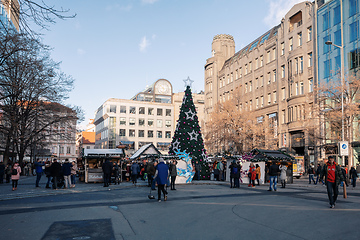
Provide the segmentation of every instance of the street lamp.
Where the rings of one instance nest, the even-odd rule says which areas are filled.
[[[328,45],[332,45],[340,49],[341,57],[341,97],[341,112],[342,110],[341,119],[341,127],[342,141],[344,141],[344,83],[344,57],[343,48],[343,44],[341,44],[341,46],[335,44],[330,41],[326,41],[325,44]],[[345,164],[345,156],[342,155],[342,164]],[[341,29],[341,35],[343,35],[343,31]],[[349,160],[349,165],[351,165],[350,161]],[[342,39],[343,41],[343,37],[341,37]],[[340,148],[339,151],[340,153]]]

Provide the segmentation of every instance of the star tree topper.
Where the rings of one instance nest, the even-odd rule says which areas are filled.
[[[188,86],[190,86],[191,89],[191,85],[194,81],[189,78],[189,75],[188,78],[183,80],[185,84],[185,88]]]

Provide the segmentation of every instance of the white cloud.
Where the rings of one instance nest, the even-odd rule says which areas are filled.
[[[268,4],[269,4],[269,8],[267,16],[266,15],[263,21],[266,24],[270,27],[280,24],[281,20],[290,9],[296,4],[305,1],[303,0],[267,0]]]
[[[141,52],[145,52],[148,47],[150,44],[150,43],[146,36],[144,36],[141,40],[140,44],[139,45],[139,49]]]
[[[78,48],[77,51],[78,56],[79,55],[83,55],[87,53],[86,52],[84,49]]]
[[[159,0],[142,0],[140,1],[144,4],[153,4]]]
[[[104,8],[108,11],[117,10],[128,12],[132,10],[133,6],[131,4],[125,5],[127,6],[122,6],[119,4],[115,4],[113,5],[109,5],[105,7],[107,8]]]

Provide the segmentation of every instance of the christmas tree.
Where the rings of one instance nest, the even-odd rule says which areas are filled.
[[[204,144],[198,120],[196,109],[193,100],[190,85],[187,85],[183,99],[182,105],[180,109],[179,119],[178,119],[176,128],[169,151],[169,154],[174,155],[179,151],[188,153],[192,159],[192,163],[195,164],[196,160],[200,164],[201,168],[201,180],[208,180],[210,174],[209,169],[205,162],[206,156],[206,151],[204,148]],[[188,77],[187,81],[191,81]]]

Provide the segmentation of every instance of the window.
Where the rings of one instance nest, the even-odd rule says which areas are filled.
[[[159,108],[157,108],[157,116],[162,116],[163,114],[163,109]]]
[[[282,65],[281,68],[281,77],[284,78],[285,78],[285,65]]]
[[[324,53],[328,53],[330,51],[331,45],[324,44],[328,41],[332,41],[331,40],[330,36],[325,36],[323,39],[323,51]]]
[[[249,110],[252,111],[252,100],[250,100],[249,103]]]
[[[296,96],[299,95],[299,84],[297,81],[295,84],[295,94]]]
[[[245,64],[245,76],[248,72],[248,66],[249,65]]]
[[[162,131],[157,131],[157,138],[162,138]]]
[[[357,1],[359,0],[349,0],[349,16],[352,16],[356,14],[358,10],[358,5]]]
[[[285,53],[285,44],[283,41],[281,44],[281,55],[284,55]]]
[[[139,118],[139,126],[144,126],[145,124],[145,119],[141,118]]]
[[[245,83],[245,93],[249,92],[248,91],[248,83]]]
[[[268,64],[271,60],[271,55],[269,50],[267,53],[267,62]]]
[[[165,122],[165,126],[166,128],[170,128],[171,126],[171,121],[170,120],[166,120]]]
[[[120,106],[120,113],[126,113],[126,106]]]
[[[335,25],[339,24],[341,20],[340,5],[339,5],[335,7],[333,11],[334,13],[333,17],[334,16],[333,20],[334,20],[333,26],[334,25]]]
[[[290,38],[289,41],[289,51],[292,51],[293,49],[293,38]]]
[[[352,42],[358,39],[359,35],[359,22],[357,21],[351,24],[350,25],[350,42]]]
[[[134,129],[130,129],[129,132],[129,137],[135,137],[135,130]]]
[[[170,131],[166,131],[165,134],[165,138],[171,138],[171,132]]]
[[[261,96],[260,101],[261,107],[265,106],[264,105],[264,96]]]
[[[259,62],[257,57],[255,60],[255,69],[259,68]]]
[[[239,71],[239,78],[243,77],[242,76],[242,68],[240,66]]]
[[[67,147],[67,154],[70,154],[71,152],[71,147]]]
[[[153,138],[153,130],[148,130],[148,138]]]
[[[259,87],[259,81],[257,77],[255,80],[255,88],[258,89]]]
[[[264,66],[263,65],[263,55],[261,55],[260,58],[260,67]]]
[[[166,109],[166,116],[171,116],[171,109]]]
[[[256,98],[256,109],[259,108],[259,98]]]
[[[307,30],[307,40],[310,41],[312,40],[312,27],[309,27]]]
[[[264,76],[262,76],[264,75],[260,76],[260,86],[263,87],[264,85]]]
[[[338,45],[339,47],[341,44],[341,30],[337,30],[339,31],[334,32],[334,44]]]
[[[144,130],[139,130],[138,133],[138,137],[144,137]]]
[[[282,124],[285,124],[285,119],[286,115],[285,114],[285,110],[282,110],[282,119],[281,117]]]
[[[152,119],[148,119],[148,126],[150,127],[154,126],[153,125],[154,120]]]
[[[59,152],[60,154],[64,154],[64,147],[59,147]]]
[[[267,74],[267,84],[270,84],[271,82],[271,75],[269,71]]]
[[[130,106],[130,112],[129,110],[130,114],[136,114],[136,107]]]
[[[313,92],[313,78],[311,78],[307,81],[309,81],[309,92]]]
[[[122,136],[120,137],[125,136],[126,136],[126,129],[120,129],[119,132],[119,136]]]
[[[249,62],[249,72],[253,71],[252,70],[252,62]]]
[[[110,105],[110,113],[116,113],[116,105]]]
[[[312,61],[313,63],[312,58],[312,52],[310,53],[308,53],[308,67],[312,67]]]
[[[120,117],[120,125],[126,125],[126,118],[124,117]]]
[[[299,61],[300,73],[303,73],[303,57],[301,57],[303,56],[299,57]]]
[[[302,32],[299,32],[298,35],[298,46],[302,46]]]
[[[329,27],[329,12],[325,12],[327,13],[323,14],[323,31],[327,30]]]
[[[277,101],[277,95],[276,91],[273,91],[273,103],[276,103]]]
[[[281,92],[282,98],[282,100],[285,100],[286,98],[286,94],[285,87],[281,89],[282,94]]]
[[[273,47],[272,52],[271,56],[272,54],[272,60],[275,60],[276,58],[276,48],[274,48]]]
[[[139,107],[139,114],[145,114],[145,107]]]
[[[324,61],[324,78],[327,78],[331,76],[331,59],[327,59],[329,60]]]
[[[271,93],[268,93],[268,105],[272,104],[271,103]]]
[[[135,126],[135,118],[130,118],[129,121],[129,125],[133,126],[134,124]]]
[[[276,69],[274,69],[273,72],[273,82],[276,82],[277,77],[276,74]]]
[[[300,82],[300,95],[304,94],[304,86],[303,82]]]
[[[157,128],[162,128],[163,126],[163,121],[160,119],[158,119],[157,122]]]
[[[252,81],[249,81],[249,92],[253,91],[252,90]]]
[[[148,108],[148,115],[154,115],[154,108]]]
[[[295,58],[295,74],[298,74],[299,72],[299,62],[298,58]]]

